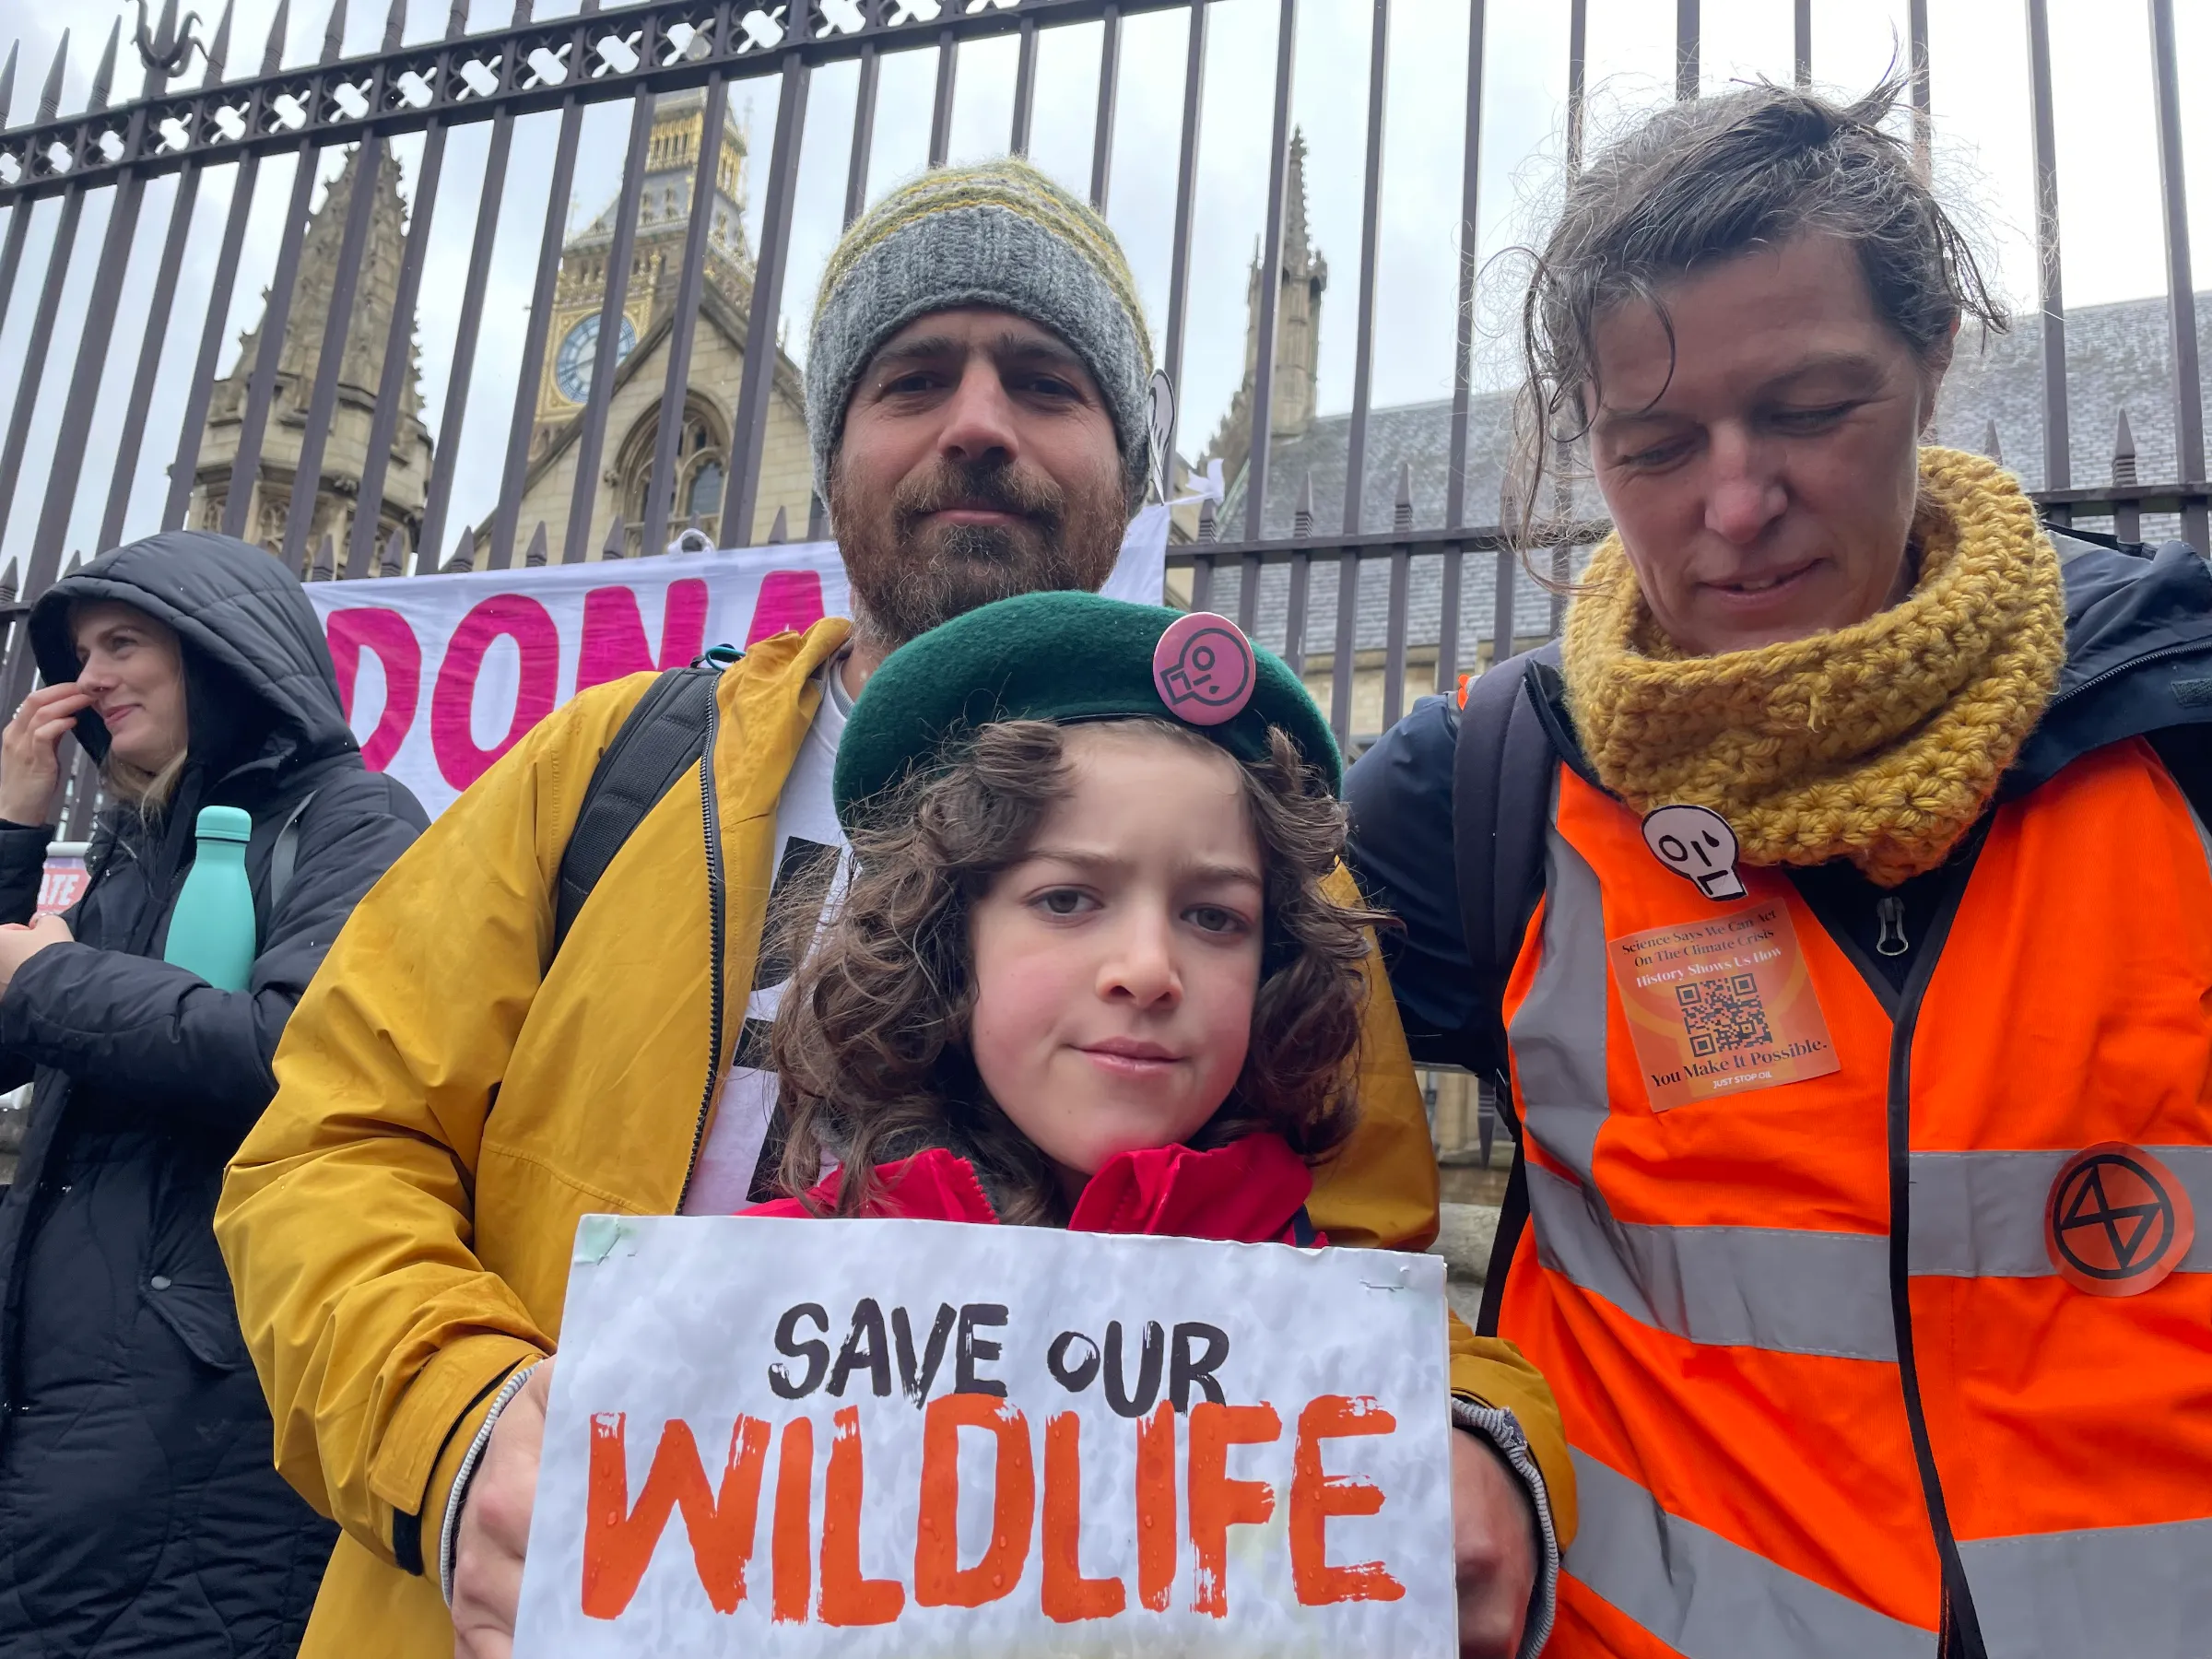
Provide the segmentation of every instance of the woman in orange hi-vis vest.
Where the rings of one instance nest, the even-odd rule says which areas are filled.
[[[2212,1652],[2212,578],[2201,555],[2045,530],[2016,479],[1989,459],[1926,446],[1950,359],[1999,324],[1971,255],[1887,121],[1895,86],[1851,106],[1763,86],[1667,108],[1583,171],[1537,260],[1525,318],[1534,443],[1517,499],[1553,501],[1552,456],[1583,455],[1614,529],[1575,585],[1562,639],[1418,710],[1363,757],[1347,786],[1368,897],[1405,917],[1391,979],[1415,1052],[1497,1074],[1523,1134],[1484,1315],[1543,1370],[1559,1399],[1582,1516],[1564,1564],[1550,1655],[1711,1659],[2182,1659]]]

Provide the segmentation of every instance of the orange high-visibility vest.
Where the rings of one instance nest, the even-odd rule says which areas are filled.
[[[1983,845],[1900,993],[1858,964],[1776,871],[1743,869],[1749,899],[1717,904],[1653,856],[1634,813],[1561,766],[1548,839],[1545,898],[1529,927],[1504,1001],[1533,1229],[1510,1266],[1499,1322],[1556,1390],[1577,1472],[1581,1530],[1566,1558],[1551,1655],[1734,1659],[1928,1659],[1947,1618],[1978,1632],[1991,1659],[2184,1659],[2212,1649],[2212,850],[2180,790],[2142,739],[2093,751],[1991,818]],[[1782,901],[1834,1054],[1828,1073],[1655,1108],[1611,957],[1625,939]]]

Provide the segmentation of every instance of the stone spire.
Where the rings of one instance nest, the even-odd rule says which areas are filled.
[[[1308,232],[1306,192],[1304,175],[1307,150],[1301,128],[1294,128],[1289,147],[1286,189],[1284,243],[1284,269],[1287,276],[1295,269],[1310,266],[1313,256]]]
[[[1275,436],[1291,436],[1305,431],[1314,420],[1317,390],[1320,302],[1327,281],[1327,263],[1312,247],[1309,239],[1304,171],[1306,147],[1301,130],[1294,130],[1289,147],[1282,268],[1277,312],[1272,429]],[[1247,359],[1256,366],[1258,269],[1255,264],[1251,291],[1254,302]]]
[[[1310,429],[1315,416],[1321,300],[1327,283],[1327,261],[1311,245],[1304,174],[1307,150],[1301,129],[1293,129],[1286,179],[1282,256],[1277,308],[1270,432],[1274,438],[1295,436]],[[1265,266],[1264,250],[1256,246],[1248,276],[1248,322],[1245,375],[1205,454],[1223,459],[1226,476],[1233,479],[1243,468],[1250,454],[1253,402],[1260,348],[1261,295]]]
[[[307,545],[328,534],[341,547],[349,536],[397,294],[407,216],[395,159],[386,154],[367,186],[375,192],[345,337],[335,405]],[[338,276],[338,260],[354,191],[360,186],[360,150],[350,150],[303,233],[292,305],[280,350],[271,412],[260,462],[258,497],[249,514],[246,535],[276,550],[283,541],[300,453]],[[191,522],[208,528],[220,524],[228,497],[249,382],[260,357],[263,326],[259,322],[242,336],[236,362],[213,391],[198,463]],[[413,538],[425,500],[433,444],[422,422],[418,354],[410,330],[407,336],[408,363],[398,382],[399,416],[385,477],[379,537],[398,528]]]

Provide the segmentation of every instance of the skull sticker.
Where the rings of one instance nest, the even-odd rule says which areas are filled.
[[[1747,890],[1735,868],[1739,846],[1733,830],[1722,816],[1709,808],[1690,805],[1672,805],[1653,809],[1642,820],[1642,834],[1648,847],[1664,865],[1697,886],[1709,900],[1731,900],[1746,897]]]

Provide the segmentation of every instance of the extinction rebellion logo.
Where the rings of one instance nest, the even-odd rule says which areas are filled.
[[[2073,1287],[2095,1296],[2118,1297],[2138,1295],[2158,1286],[2178,1266],[2194,1241],[2194,1215],[2187,1191],[2159,1159],[2124,1142],[2104,1142],[2082,1150],[2065,1163],[2052,1185],[2046,1209],[2046,1245],[2053,1265]]]

